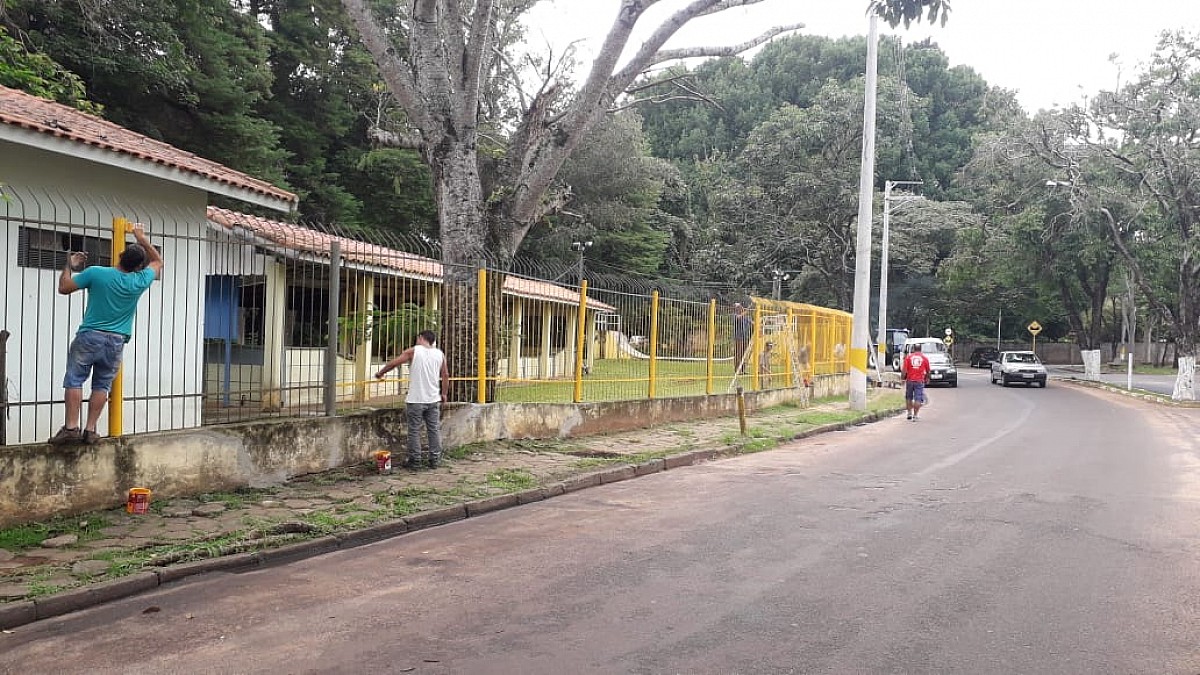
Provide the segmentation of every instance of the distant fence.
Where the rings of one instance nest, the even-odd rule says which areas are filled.
[[[1041,340],[1036,343],[1037,355],[1046,363],[1054,365],[1082,365],[1082,360],[1079,347],[1076,343],[1060,342],[1050,342]],[[1135,344],[1133,350],[1135,363],[1174,366],[1174,343],[1162,342],[1152,342],[1148,344],[1143,341]],[[984,342],[964,341],[954,345],[953,352],[956,361],[969,362],[971,352],[978,347],[996,347],[996,341]],[[1100,347],[1102,363],[1122,361],[1126,353],[1124,344],[1103,343]],[[1000,346],[1000,351],[1010,351],[1031,350],[1033,341],[1004,341]]]
[[[539,269],[520,260],[510,271],[444,268],[429,243],[372,237],[374,244],[328,228],[294,225],[224,210],[139,213],[136,209],[71,196],[10,194],[0,207],[6,230],[0,248],[5,261],[3,326],[10,334],[5,371],[7,435],[0,442],[12,444],[44,440],[62,423],[66,349],[83,315],[84,295],[58,296],[57,280],[69,250],[87,250],[91,264],[111,264],[113,241],[125,236],[111,214],[142,222],[167,263],[165,273],[140,302],[132,340],[126,347],[122,390],[114,390],[115,418],[101,419],[113,434],[185,428],[272,416],[331,415],[353,407],[401,405],[408,384],[405,367],[378,381],[372,374],[413,342],[419,330],[443,331],[448,303],[454,303],[453,315],[472,324],[472,340],[442,346],[458,359],[484,366],[451,376],[478,384],[479,400],[510,402],[569,402],[684,396],[801,386],[815,376],[848,372],[849,314],[814,306],[753,299],[738,318],[731,303],[708,298],[705,290],[599,274],[581,284],[570,265],[545,279],[522,273]],[[447,278],[467,282],[475,296],[463,298],[448,292]]]

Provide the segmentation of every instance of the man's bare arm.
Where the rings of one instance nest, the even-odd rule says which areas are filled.
[[[450,378],[447,364],[443,358],[440,375],[441,381],[441,400],[444,404],[447,400],[448,394],[450,387]]]
[[[58,283],[58,294],[67,295],[80,290],[74,279],[73,274],[82,269],[87,259],[87,254],[84,252],[73,252],[69,254],[67,264],[61,272]]]
[[[161,279],[164,266],[164,262],[159,252],[151,243],[144,231],[144,227],[139,223],[134,223],[131,228],[133,234],[138,244],[141,245],[146,252],[147,258],[147,266],[155,271],[155,279]]]
[[[388,372],[406,363],[410,363],[412,360],[414,349],[410,347],[400,354],[401,355],[385,364],[380,370],[375,373],[375,379],[381,379]]]

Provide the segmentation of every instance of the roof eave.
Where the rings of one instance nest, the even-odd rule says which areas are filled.
[[[186,186],[285,213],[292,213],[297,205],[296,200],[268,195],[247,188],[226,183],[194,173],[139,158],[121,154],[113,151],[66,138],[62,138],[13,125],[0,124],[0,141],[6,141],[88,161]]]

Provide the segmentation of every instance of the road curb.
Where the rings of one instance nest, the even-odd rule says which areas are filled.
[[[523,491],[421,512],[354,531],[328,535],[275,548],[175,564],[29,600],[0,604],[0,629],[8,630],[46,619],[101,605],[183,579],[212,572],[241,572],[273,565],[292,562],[340,550],[346,550],[430,528],[596,486],[613,483],[714,460],[743,454],[740,444],[696,449],[631,465],[618,466],[573,477],[560,482]],[[788,442],[875,422],[899,413],[903,409],[891,409],[872,413],[853,421],[821,425],[787,438]]]
[[[1182,408],[1200,408],[1200,402],[1194,401],[1173,401],[1166,395],[1145,392],[1144,390],[1138,390],[1132,391],[1109,383],[1084,380],[1071,377],[1069,378],[1055,378],[1060,382],[1087,388],[1097,389],[1129,398],[1141,400],[1164,406]]]
[[[0,605],[0,629],[9,629],[24,625],[36,621],[37,617],[35,603],[31,600],[24,600]]]

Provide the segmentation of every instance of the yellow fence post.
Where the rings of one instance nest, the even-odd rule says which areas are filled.
[[[816,365],[818,356],[817,343],[817,315],[815,307],[810,307],[809,313],[810,319],[809,329],[810,335],[809,374],[809,381],[815,381],[816,373]]]
[[[717,304],[715,299],[711,299],[709,304],[708,319],[708,334],[706,360],[706,395],[712,395],[714,390],[714,364],[716,321]]]
[[[123,436],[123,405],[124,401],[123,386],[123,365],[121,365],[111,385],[108,409],[108,436],[113,437]],[[111,261],[116,264],[126,247],[126,234],[131,230],[130,221],[124,218],[119,217],[113,219],[111,253]]]
[[[789,305],[786,312],[786,327],[783,334],[789,338],[788,343],[780,353],[780,358],[782,358],[785,365],[785,386],[792,387],[794,380],[794,368],[793,364],[798,346],[797,344],[798,340],[793,310]]]
[[[752,351],[750,361],[750,366],[752,371],[750,379],[754,390],[761,390],[761,384],[760,378],[761,362],[762,340],[762,312],[761,305],[756,302],[755,305],[753,321],[753,336],[751,342],[751,347]]]
[[[487,270],[481,267],[478,271],[478,304],[477,319],[478,323],[477,356],[477,402],[481,404],[487,403]]]
[[[576,340],[574,379],[574,392],[573,401],[578,404],[583,398],[583,382],[582,378],[584,361],[584,349],[587,325],[586,321],[587,305],[587,280],[580,280],[580,293],[578,309],[578,326]]]
[[[652,294],[651,303],[651,314],[649,356],[649,373],[648,398],[652,399],[656,396],[657,373],[657,360],[659,305],[660,296],[659,291],[655,290]]]

